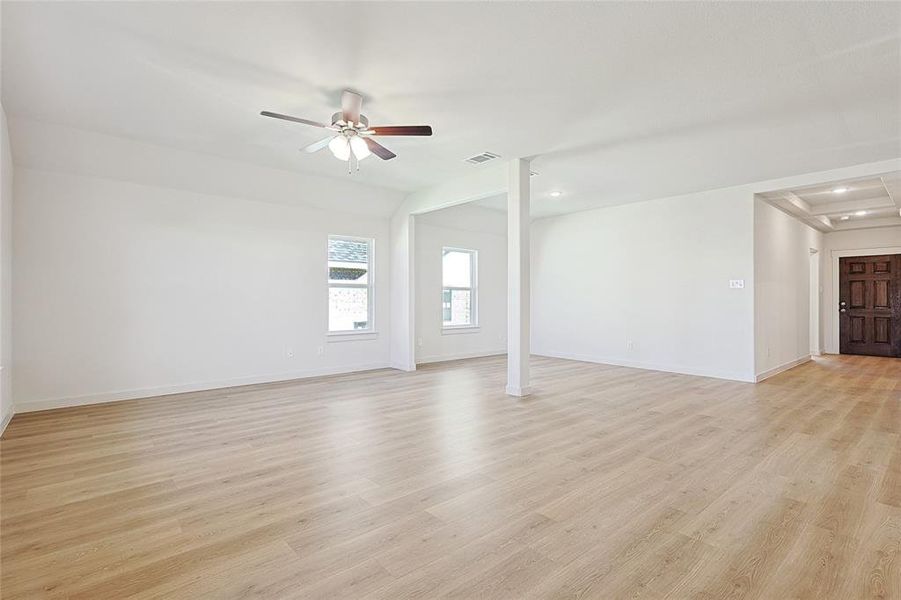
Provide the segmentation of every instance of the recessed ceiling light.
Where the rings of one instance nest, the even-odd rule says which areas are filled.
[[[848,187],[839,187],[832,189],[832,193],[836,194],[840,194],[844,193],[848,191]]]
[[[562,191],[558,191],[554,190],[556,191],[552,191],[548,194],[552,197],[559,197],[562,195]]]
[[[867,211],[865,210],[855,211],[855,216],[865,216],[867,213]]]
[[[845,221],[850,219],[850,217],[849,215],[845,215],[840,217],[840,220]]]

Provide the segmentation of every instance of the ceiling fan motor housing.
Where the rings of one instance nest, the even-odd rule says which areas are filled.
[[[331,124],[337,127],[351,127],[356,129],[365,130],[369,128],[369,122],[367,117],[361,113],[359,116],[359,120],[358,124],[348,123],[343,119],[343,113],[339,111],[332,115]]]

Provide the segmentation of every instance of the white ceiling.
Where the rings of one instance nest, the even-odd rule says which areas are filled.
[[[891,198],[887,191],[882,176],[867,179],[836,183],[831,183],[792,190],[799,198],[812,206],[834,211],[826,214],[839,214],[843,212],[840,206],[850,203],[853,204],[872,199],[891,202]],[[828,209],[831,205],[834,209]]]
[[[542,216],[901,157],[901,3],[300,3],[2,2],[2,101],[9,116],[61,124],[275,168],[347,178],[344,165],[327,154],[303,155],[297,149],[321,137],[320,130],[258,116],[265,109],[325,121],[337,109],[340,92],[346,86],[365,94],[364,110],[374,124],[432,124],[435,137],[383,139],[400,156],[389,163],[367,158],[355,181],[409,192],[478,169],[462,159],[487,150],[505,157],[534,156],[533,214]],[[551,189],[564,192],[558,199],[547,197]]]
[[[761,197],[823,232],[848,229],[857,229],[886,226],[901,226],[901,172],[896,171],[869,178],[833,181],[819,185],[764,193]]]

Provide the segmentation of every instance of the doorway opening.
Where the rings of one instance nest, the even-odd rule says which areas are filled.
[[[839,258],[839,318],[840,350],[841,354],[856,354],[879,356],[901,357],[901,300],[897,297],[901,288],[901,254],[883,254],[881,255],[845,257]]]

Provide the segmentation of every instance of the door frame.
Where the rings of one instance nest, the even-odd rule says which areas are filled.
[[[846,250],[832,250],[832,298],[833,306],[826,308],[829,321],[831,325],[831,340],[837,354],[840,354],[840,327],[838,311],[837,307],[840,295],[840,272],[839,259],[847,257],[888,255],[901,254],[901,247],[887,247],[883,248],[858,249]],[[825,308],[821,305],[821,311]]]
[[[815,356],[823,355],[822,325],[821,321],[822,309],[821,279],[822,269],[821,260],[823,252],[816,248],[809,248],[809,313],[808,318],[810,355]]]

